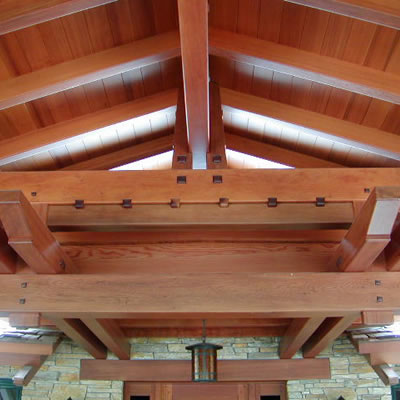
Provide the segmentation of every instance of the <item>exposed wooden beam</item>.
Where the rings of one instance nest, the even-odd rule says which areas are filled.
[[[281,359],[289,359],[293,357],[300,349],[303,345],[323,322],[325,318],[321,317],[316,317],[314,318],[302,318],[294,319],[287,329],[283,338],[281,339],[279,353]]]
[[[285,1],[323,10],[329,12],[354,18],[380,25],[386,26],[396,29],[400,29],[400,4],[395,0],[311,0],[285,0]]]
[[[330,364],[328,359],[302,360],[218,360],[218,381],[222,382],[255,381],[266,381],[308,379],[330,379]],[[94,360],[81,360],[80,379],[89,380],[114,380],[119,379],[127,381],[145,382],[154,381],[155,376],[159,382],[191,382],[191,361],[169,361],[165,360],[157,361],[151,360],[129,361],[107,360],[102,361]]]
[[[193,169],[205,169],[207,166],[207,155],[209,147],[209,79],[208,34],[208,0],[178,0],[179,22],[180,29],[181,47],[185,96],[186,114],[189,146],[193,157]]]
[[[341,317],[331,318],[327,318],[317,330],[305,344],[303,347],[303,356],[306,358],[314,358],[347,329],[360,315],[359,313],[354,313]]]
[[[400,362],[400,352],[395,352],[391,351],[389,352],[378,352],[369,354],[369,359],[371,366],[374,366],[384,364],[399,364]]]
[[[396,371],[393,368],[386,364],[382,364],[380,365],[372,366],[372,367],[376,373],[385,385],[389,386],[396,385],[399,383],[400,378]]]
[[[341,333],[360,315],[360,310],[389,310],[400,308],[400,300],[396,290],[398,286],[398,274],[393,272],[378,272],[345,274],[328,272],[268,273],[219,273],[205,272],[201,274],[154,274],[150,273],[124,274],[102,274],[86,275],[80,274],[48,275],[45,279],[37,275],[3,275],[2,280],[2,290],[0,294],[0,312],[38,312],[61,315],[66,318],[76,318],[91,315],[95,318],[105,318],[109,315],[128,317],[129,313],[142,313],[148,317],[153,313],[163,313],[172,315],[190,313],[198,318],[201,313],[212,313],[215,319],[220,313],[226,313],[232,317],[236,313],[266,313],[267,309],[279,313],[291,312],[304,313],[321,312],[325,313],[334,312],[339,316],[351,313],[358,313],[322,325],[311,339],[312,348],[331,337],[345,325]],[[25,281],[27,288],[17,290]],[[22,294],[26,302],[20,302]],[[382,285],[374,284],[378,280]],[[67,293],[68,301],[64,300]]]
[[[272,196],[277,197],[279,203],[292,202],[315,202],[317,197],[325,197],[326,203],[339,202],[365,201],[375,186],[397,186],[400,180],[400,169],[392,168],[371,168],[367,169],[341,168],[342,169],[266,170],[209,170],[203,171],[185,170],[186,184],[177,184],[177,176],[181,174],[174,170],[144,171],[124,171],[120,172],[98,171],[22,172],[0,172],[0,190],[21,189],[32,203],[44,203],[64,205],[74,205],[76,199],[84,199],[86,204],[109,204],[120,205],[123,199],[134,199],[137,204],[170,204],[172,198],[180,198],[181,204],[198,203],[218,204],[221,197],[229,197],[230,204],[239,203],[266,203],[266,199]],[[214,183],[213,176],[222,176],[222,183],[218,184]],[[61,179],[63,183],[61,188],[59,183]]]
[[[13,378],[13,382],[15,386],[27,386],[39,370],[46,360],[48,356],[42,356],[40,357],[40,361],[38,364],[34,365],[27,365],[23,367],[15,374]]]
[[[10,313],[8,317],[10,326],[15,327],[27,327],[31,328],[40,326],[40,314],[38,313]]]
[[[220,90],[219,85],[214,82],[210,82],[209,91],[210,89],[210,141],[209,152],[207,155],[207,169],[217,169],[228,168],[226,156],[226,143],[221,102]]]
[[[19,1],[13,0],[0,3],[0,35],[1,35],[51,20],[82,11],[87,9],[104,5],[117,0],[29,0]]]
[[[129,342],[123,333],[119,326],[114,320],[110,319],[97,319],[88,317],[84,317],[82,321],[106,347],[116,355],[119,359],[124,360],[130,360],[130,346]]]
[[[227,148],[272,161],[297,168],[340,168],[345,166],[333,162],[294,151],[285,149],[280,147],[263,142],[254,140],[244,137],[226,133],[226,142]]]
[[[106,170],[136,161],[140,160],[171,150],[173,138],[172,135],[168,135],[149,141],[138,144],[110,153],[78,163],[68,166],[62,170]]]
[[[12,249],[8,244],[8,237],[0,226],[0,274],[7,273],[15,273],[16,267],[17,258],[15,253]]]
[[[378,339],[376,340],[359,340],[356,342],[356,346],[360,354],[384,353],[400,353],[400,340],[393,339],[393,340]]]
[[[400,160],[400,137],[397,135],[328,116],[270,100],[238,92],[228,89],[221,89],[222,102],[226,109],[233,113],[246,112],[273,119],[289,126],[295,125],[296,127],[314,135],[326,138],[333,141],[342,143],[390,158]]]
[[[65,318],[58,318],[53,316],[49,316],[49,319],[66,335],[78,344],[91,355],[95,358],[100,359],[105,359],[107,356],[107,350],[105,346],[100,341],[89,329],[83,322],[78,319]],[[63,293],[68,294],[68,299],[71,294],[67,291]]]
[[[161,35],[151,37],[89,55],[81,58],[62,63],[0,82],[0,109],[7,108],[43,97],[68,89],[102,79],[134,69],[176,57],[180,55],[178,32],[169,32]]]
[[[235,61],[288,74],[305,79],[390,102],[400,104],[400,76],[392,73],[377,70],[331,57],[322,56],[318,54],[239,34],[210,28],[210,53],[217,56],[228,58]]]
[[[47,227],[42,221],[29,202],[21,191],[0,191],[0,218],[8,237],[9,244],[15,251],[28,265],[34,272],[47,274],[69,272],[77,272],[75,265],[69,257],[61,248]]]
[[[400,271],[400,226],[397,226],[392,233],[391,237],[391,241],[385,249],[385,254],[387,265],[388,270],[393,271]]]
[[[54,340],[38,340],[37,343],[18,341],[20,342],[0,342],[0,353],[8,353],[26,355],[49,355],[53,354],[57,347],[60,341]]]
[[[362,312],[362,324],[364,325],[371,326],[375,326],[390,325],[394,323],[394,315],[393,311],[377,312],[373,312],[367,311],[369,312]]]
[[[172,111],[176,105],[177,90],[170,90],[155,95],[142,98],[93,113],[92,113],[43,128],[7,140],[1,141],[0,152],[0,165],[4,165],[28,157],[64,144],[70,143],[79,139],[84,139],[92,131],[145,115],[157,112],[161,110]]]
[[[334,264],[343,271],[349,272],[364,271],[368,269],[390,241],[390,237],[394,223],[398,214],[400,205],[400,187],[376,187],[372,192],[351,227],[332,259],[332,264]]]
[[[178,91],[178,100],[176,114],[176,120],[174,132],[173,143],[174,151],[173,155],[172,168],[175,169],[188,169],[192,168],[192,155],[189,150],[188,135],[186,118],[185,105],[184,90],[183,88]]]
[[[35,365],[40,362],[40,355],[25,354],[7,353],[0,353],[0,366],[16,366]]]

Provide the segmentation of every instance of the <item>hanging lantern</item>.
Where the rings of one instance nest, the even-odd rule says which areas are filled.
[[[190,346],[187,346],[186,349],[192,351],[192,382],[217,382],[217,351],[223,348],[222,346],[212,344],[206,342],[206,330],[205,321],[203,321],[203,339],[202,343],[195,344]]]

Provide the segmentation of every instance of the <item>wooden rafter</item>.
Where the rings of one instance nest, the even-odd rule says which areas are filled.
[[[315,317],[313,318],[304,318],[294,319],[286,331],[280,343],[280,347],[279,354],[282,359],[288,359],[293,357],[296,353],[310,337],[322,323],[325,318],[323,317]]]
[[[342,120],[318,113],[306,110],[289,105],[223,88],[221,91],[222,101],[224,108],[234,113],[241,112],[246,112],[277,120],[288,126],[295,126],[313,135],[323,137],[336,142],[342,143],[400,161],[400,136],[372,128]]]
[[[303,356],[306,358],[314,358],[339,336],[359,317],[360,313],[354,313],[341,317],[331,318],[327,318],[317,330],[305,344],[303,347]],[[354,293],[354,297],[358,295]],[[351,302],[350,298],[348,301]]]
[[[97,157],[63,168],[63,170],[107,170],[126,164],[159,154],[168,151],[172,149],[173,138],[172,135],[168,135],[152,140],[138,144],[110,153]]]
[[[91,8],[101,6],[117,0],[24,0],[23,2],[11,1],[7,1],[0,5],[0,35],[1,35],[58,18],[85,10]]]
[[[226,31],[210,29],[210,54],[228,58],[239,62],[273,70],[305,79],[394,103],[400,104],[400,77],[395,74],[381,71],[333,58],[278,44]]]
[[[332,260],[332,264],[334,264],[343,271],[349,272],[362,271],[366,271],[383,250],[390,241],[390,235],[400,207],[400,187],[378,187],[373,190],[346,236],[337,250]]]
[[[95,318],[104,318],[110,315],[114,318],[127,317],[133,313],[176,315],[210,313],[217,317],[221,312],[232,316],[236,313],[251,313],[263,315],[268,310],[285,313],[335,313],[339,315],[352,314],[334,323],[332,332],[337,332],[343,325],[346,329],[355,318],[360,316],[360,310],[390,310],[400,308],[400,300],[396,290],[398,286],[398,274],[394,272],[378,272],[345,274],[341,273],[306,272],[292,273],[256,273],[230,272],[220,273],[205,272],[197,275],[187,273],[167,274],[138,273],[133,275],[111,274],[80,275],[76,274],[48,275],[45,280],[37,275],[3,275],[0,296],[0,312],[39,312],[71,318],[82,318],[89,315]],[[331,328],[326,329],[325,322],[316,333],[323,327],[322,333],[313,336],[310,340],[319,343]],[[23,282],[27,283],[26,288],[17,290]],[[26,302],[19,302],[22,294]],[[69,301],[64,301],[67,292]],[[376,285],[376,280],[382,284]]]
[[[388,270],[393,271],[400,271],[400,226],[397,226],[392,233],[391,240],[388,246],[386,247],[385,252]]]
[[[193,168],[198,169],[205,169],[207,165],[207,155],[209,147],[209,74],[208,47],[208,0],[178,0],[179,21],[181,42],[181,47],[185,96],[186,114],[189,146],[192,154]]]
[[[8,244],[8,238],[4,231],[0,227],[0,274],[5,273],[15,273],[16,269],[16,254]]]
[[[396,385],[399,383],[400,378],[396,371],[390,366],[386,364],[382,364],[380,365],[372,366],[372,367],[376,373],[385,385],[389,386]]]
[[[10,313],[8,317],[10,326],[15,327],[27,327],[31,328],[40,326],[40,314],[38,313]]]
[[[210,82],[210,141],[209,152],[207,156],[207,165],[208,169],[220,169],[227,168],[225,133],[223,121],[223,116],[221,103],[220,88],[215,82]]]
[[[92,131],[135,118],[162,110],[169,111],[173,111],[176,105],[177,90],[169,90],[155,95],[142,98],[110,108],[62,122],[54,125],[36,130],[1,142],[0,151],[0,165],[7,164],[71,142],[82,139]]]
[[[180,52],[179,43],[179,37],[177,32],[171,32],[151,37],[76,59],[12,78],[0,82],[0,110],[50,95],[68,89],[102,79],[134,69],[173,58],[179,56]]]
[[[373,326],[392,325],[394,322],[394,315],[393,311],[377,312],[366,311],[362,312],[362,324],[368,326]]]
[[[46,226],[39,217],[31,205],[21,191],[0,191],[0,218],[8,237],[8,241],[10,245],[15,251],[27,264],[31,269],[37,273],[48,273],[46,274],[69,272],[77,272],[75,265],[69,257],[61,248]]]
[[[250,139],[246,137],[230,134],[228,133],[225,135],[227,148],[233,150],[279,163],[297,168],[340,168],[344,166],[336,163],[319,158],[283,148],[263,142]]]
[[[396,29],[400,29],[400,4],[395,0],[311,0],[285,0],[285,1],[302,5],[315,8],[333,13],[350,17],[389,27]]]

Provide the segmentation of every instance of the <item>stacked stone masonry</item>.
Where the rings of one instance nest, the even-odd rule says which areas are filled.
[[[342,396],[347,400],[391,400],[391,392],[389,387],[385,387],[368,364],[364,356],[358,354],[347,338],[343,337],[336,341],[319,356],[330,357],[332,378],[328,380],[318,380],[292,381],[288,382],[288,400],[297,399],[320,400],[335,400]],[[69,340],[65,340],[59,347],[56,353],[51,356],[32,381],[23,391],[23,400],[64,400],[70,397],[75,400],[105,399],[110,400],[122,400],[123,383],[107,381],[79,381],[79,374],[80,358],[91,358],[86,352]],[[218,353],[221,359],[278,359],[279,338],[222,338],[211,341],[222,344],[225,348]],[[157,359],[161,360],[190,359],[190,354],[184,349],[187,345],[199,341],[197,339],[154,338],[139,338],[131,341],[131,359]],[[12,377],[16,370],[14,367],[0,367],[0,378]],[[108,358],[114,358],[112,354]]]

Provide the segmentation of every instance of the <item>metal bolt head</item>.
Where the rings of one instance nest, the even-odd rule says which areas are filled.
[[[216,184],[222,184],[223,182],[223,177],[220,175],[217,175],[213,176],[213,183]]]
[[[183,164],[187,162],[187,158],[186,155],[178,155],[177,157],[177,161],[179,164]]]
[[[366,193],[370,193],[370,188],[364,188],[364,192]]]
[[[376,302],[377,301],[379,303],[383,302],[383,300],[384,300],[382,296],[377,296]]]
[[[19,298],[19,303],[21,304],[25,304],[26,303],[26,299],[25,298],[21,298],[20,300]]]
[[[214,163],[218,164],[222,162],[222,158],[221,155],[214,155],[213,158],[213,163]]]
[[[339,267],[343,264],[343,257],[341,256],[339,256],[336,262],[336,266]]]
[[[28,284],[27,282],[23,282],[22,284],[21,282],[21,288],[27,288]]]
[[[37,195],[37,192],[31,192],[31,196],[34,197],[38,196]]]
[[[59,263],[60,267],[63,269],[67,268],[66,267],[65,261],[63,260],[62,259]]]
[[[379,280],[375,280],[375,284],[376,286],[380,286],[381,285],[381,281]]]
[[[177,184],[186,184],[187,182],[186,176],[178,176],[177,179]]]

